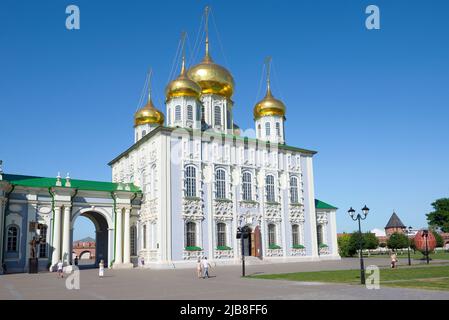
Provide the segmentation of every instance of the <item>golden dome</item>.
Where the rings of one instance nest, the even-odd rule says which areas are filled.
[[[259,102],[258,102],[254,108],[254,118],[257,119],[264,116],[274,116],[272,115],[278,116],[285,117],[286,108],[283,102],[277,99],[275,99],[271,93],[270,87],[268,87],[267,92],[264,98]]]
[[[167,86],[165,92],[167,101],[175,97],[186,96],[198,98],[200,95],[202,90],[200,86],[195,82],[188,77],[185,70],[185,66],[184,57],[183,58],[182,67],[181,72],[178,78],[170,82]]]
[[[233,94],[235,83],[234,85],[234,80],[230,72],[223,67],[214,63],[208,53],[206,51],[206,55],[202,62],[190,68],[188,72],[188,76],[194,81],[199,84],[202,90],[202,94],[215,94],[223,96],[230,98]]]
[[[143,107],[136,112],[134,116],[134,120],[135,126],[141,125],[144,124],[156,124],[163,125],[164,121],[164,114],[157,109],[153,104],[151,98],[149,98],[148,103]]]

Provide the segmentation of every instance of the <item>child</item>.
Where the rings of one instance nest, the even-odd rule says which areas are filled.
[[[391,255],[391,268],[396,268],[397,260],[398,262],[397,257],[394,251],[393,251]]]
[[[60,259],[57,265],[57,269],[58,277],[63,278],[64,278],[63,271],[63,263]]]
[[[102,278],[104,274],[104,260],[100,260],[99,267],[99,277]]]
[[[197,274],[198,278],[201,278],[202,276],[202,271],[201,260],[202,259],[198,258],[197,263]]]

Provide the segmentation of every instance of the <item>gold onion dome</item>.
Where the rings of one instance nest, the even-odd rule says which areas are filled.
[[[203,61],[189,69],[188,76],[194,81],[200,85],[202,94],[215,94],[231,98],[233,94],[235,83],[234,85],[234,80],[231,74],[228,70],[221,66],[214,63],[210,56],[206,50],[206,55],[203,60]]]
[[[254,110],[254,118],[257,119],[264,116],[278,116],[285,117],[286,108],[283,102],[279,100],[274,98],[272,94],[269,86],[268,86],[266,95],[262,100],[255,105]]]
[[[167,100],[177,97],[187,96],[192,97],[199,98],[201,93],[202,89],[196,82],[189,78],[186,72],[184,58],[183,60],[182,67],[180,75],[174,80],[169,83],[166,88],[165,92]]]
[[[146,124],[156,124],[163,125],[164,121],[164,117],[163,113],[156,108],[153,104],[153,103],[150,96],[147,104],[136,112],[134,116],[134,120],[135,126]]]

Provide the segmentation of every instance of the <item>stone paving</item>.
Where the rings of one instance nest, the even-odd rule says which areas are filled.
[[[217,299],[228,300],[301,299],[419,299],[449,299],[449,292],[411,289],[391,288],[382,288],[378,290],[369,290],[359,285],[349,285],[297,282],[241,278],[241,266],[237,265],[230,266],[217,266],[211,269],[211,279],[198,279],[194,269],[161,270],[140,269],[126,270],[106,270],[104,278],[98,278],[98,269],[80,270],[80,290],[68,290],[65,284],[67,279],[58,279],[56,273],[22,274],[10,274],[0,276],[0,299],[128,299],[213,300]],[[247,274],[275,273],[346,269],[358,269],[359,259],[344,259],[339,261],[290,263],[247,266]],[[367,259],[366,265],[375,264],[379,266],[387,266],[389,261],[385,259]]]

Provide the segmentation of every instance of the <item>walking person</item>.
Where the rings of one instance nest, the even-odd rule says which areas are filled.
[[[202,276],[202,265],[201,260],[202,259],[198,258],[197,263],[197,274],[198,278],[201,278]]]
[[[396,268],[396,267],[398,260],[395,252],[393,251],[390,258],[391,258],[391,268]]]
[[[104,275],[104,260],[102,260],[104,259],[100,260],[99,267],[99,276],[101,279]]]
[[[211,267],[211,266],[208,261],[206,256],[205,258],[204,256],[204,259],[202,261],[203,277],[203,279],[205,279],[207,275],[207,278],[210,278],[209,273],[209,267]]]
[[[57,271],[58,277],[63,278],[64,278],[63,271],[63,263],[60,259],[59,262],[57,264]]]

